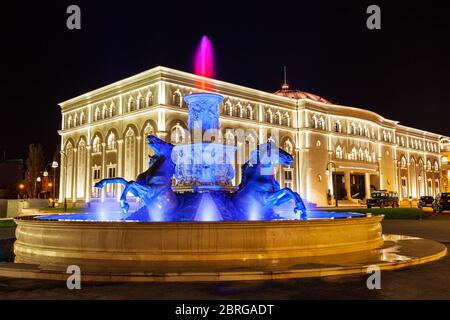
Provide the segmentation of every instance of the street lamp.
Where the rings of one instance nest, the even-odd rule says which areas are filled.
[[[64,150],[61,150],[60,153],[63,157],[64,155],[64,179],[63,183],[64,189],[63,187],[64,195],[64,211],[67,211],[67,203],[66,192],[67,168],[67,155]]]
[[[333,179],[333,178],[332,171],[330,175],[329,168],[331,165],[331,172],[333,169],[333,165],[336,172],[336,165],[335,163],[330,161],[330,162],[327,163],[326,168],[326,175],[331,177],[333,185],[335,202],[335,207],[338,207],[337,187],[337,179]]]
[[[55,203],[56,201],[55,197],[56,183],[56,170],[58,167],[59,166],[57,161],[53,161],[51,167],[52,165],[53,171],[53,199],[52,206],[55,207]]]
[[[41,178],[42,177],[38,176],[35,181],[35,200],[37,197],[37,182],[41,182]]]

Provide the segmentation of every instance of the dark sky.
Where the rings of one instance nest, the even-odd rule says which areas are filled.
[[[208,35],[214,46],[216,62],[216,78],[225,81],[271,92],[278,90],[283,80],[282,69],[285,64],[288,68],[288,81],[291,87],[318,94],[337,103],[366,108],[404,124],[450,136],[450,63],[448,10],[444,6],[445,2],[428,1],[416,3],[409,1],[292,1],[221,1],[98,1],[17,1],[12,5],[1,4],[0,31],[2,44],[0,100],[2,107],[0,133],[0,151],[6,152],[6,158],[25,157],[28,143],[42,143],[50,157],[59,142],[60,112],[56,103],[159,65],[191,72],[193,53],[203,33]],[[82,13],[82,28],[79,32],[66,29],[66,8],[71,4],[80,5]],[[379,4],[382,14],[382,30],[371,31],[366,28],[366,9],[369,4]]]

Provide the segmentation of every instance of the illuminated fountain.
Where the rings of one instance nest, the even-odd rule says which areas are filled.
[[[140,174],[134,182],[121,178],[105,179],[95,186],[102,189],[106,183],[119,183],[125,186],[120,200],[121,212],[50,215],[18,218],[15,245],[16,262],[38,266],[34,268],[8,270],[10,276],[15,274],[54,279],[63,276],[68,265],[80,265],[87,280],[115,280],[158,281],[266,279],[356,273],[366,266],[375,263],[393,269],[404,265],[391,261],[406,260],[405,265],[415,264],[400,254],[399,244],[408,238],[383,238],[381,224],[383,217],[349,213],[307,212],[300,195],[288,188],[281,188],[275,179],[273,167],[277,165],[289,166],[294,158],[270,141],[261,144],[251,153],[250,158],[242,167],[242,179],[238,187],[232,185],[235,147],[216,142],[219,132],[219,104],[224,100],[222,96],[211,92],[204,78],[212,76],[212,55],[209,41],[203,37],[196,60],[196,71],[199,76],[198,92],[184,97],[189,109],[188,124],[193,142],[175,146],[154,136],[146,138],[155,155],[150,157],[148,170]],[[129,192],[140,199],[141,207],[133,212],[127,202]],[[446,252],[446,247],[426,256],[430,260],[437,259]],[[176,188],[171,185],[173,176],[177,182]],[[418,261],[422,263],[427,260],[422,256]]]

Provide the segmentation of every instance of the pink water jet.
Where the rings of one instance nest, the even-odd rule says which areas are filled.
[[[200,44],[195,55],[195,59],[194,63],[195,69],[195,74],[203,77],[210,78],[214,78],[214,71],[213,52],[211,43],[207,36],[203,36],[201,40]],[[207,83],[203,80],[199,80],[196,86],[203,90],[207,90]]]

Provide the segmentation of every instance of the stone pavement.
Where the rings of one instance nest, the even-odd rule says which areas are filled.
[[[69,291],[62,282],[40,281],[9,279],[0,279],[0,300],[5,299],[450,299],[450,258],[448,256],[438,261],[397,271],[382,272],[381,279],[381,290],[368,290],[366,286],[367,276],[360,276],[333,278],[266,281],[182,283],[106,283],[100,284],[82,283],[82,289]],[[384,232],[423,237],[450,244],[450,214],[434,215],[423,220],[387,220],[383,222]]]

